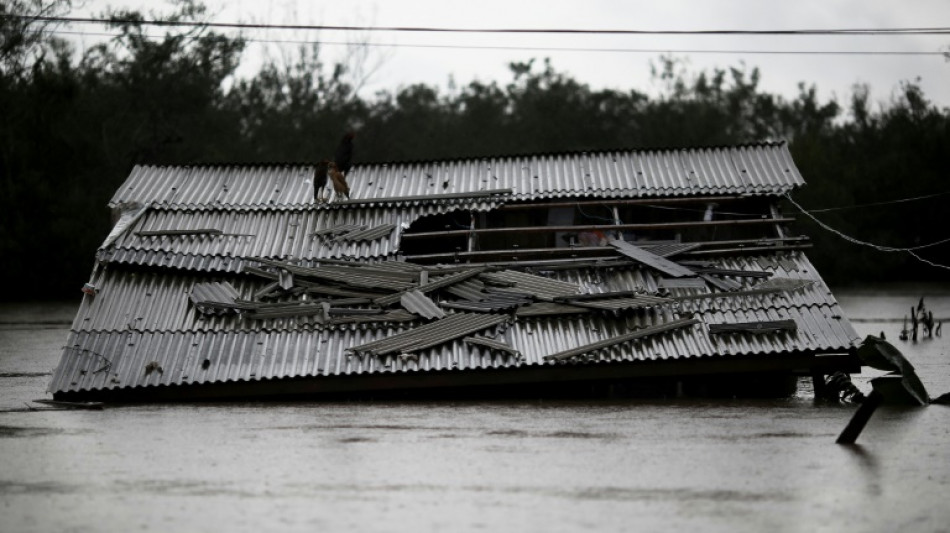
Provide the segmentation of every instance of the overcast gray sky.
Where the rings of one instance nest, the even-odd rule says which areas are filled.
[[[551,50],[493,50],[458,46],[494,47],[671,50],[678,57],[687,59],[690,71],[744,65],[761,69],[763,90],[794,98],[799,82],[816,85],[823,100],[834,96],[845,103],[855,83],[869,83],[873,101],[887,101],[902,81],[919,79],[926,95],[940,107],[950,107],[950,63],[939,55],[923,56],[777,55],[681,52],[687,50],[777,50],[937,52],[950,50],[950,36],[684,36],[508,35],[252,30],[244,32],[247,38],[266,40],[318,40],[335,43],[367,40],[373,44],[367,64],[378,67],[363,88],[363,96],[416,83],[435,85],[446,91],[450,77],[460,86],[473,80],[506,82],[510,79],[507,63],[550,56],[554,67],[593,87],[654,92],[648,67],[662,52],[607,52]],[[737,30],[950,27],[950,0],[800,0],[783,2],[755,0],[572,1],[562,0],[525,1],[503,0],[354,0],[338,1],[269,0],[206,0],[216,22],[475,28],[559,28],[584,29],[683,30],[733,29]],[[264,57],[279,57],[298,46],[286,43],[251,43],[245,54],[242,73],[253,74]],[[160,2],[93,0],[73,15],[99,14],[108,5],[169,12],[170,6]],[[329,61],[343,56],[347,49],[345,45],[325,44],[325,56]],[[86,31],[102,30],[84,26]]]

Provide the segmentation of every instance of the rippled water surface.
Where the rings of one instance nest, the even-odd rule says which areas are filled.
[[[806,384],[794,398],[774,400],[592,400],[578,401],[232,404],[115,406],[102,411],[21,411],[25,402],[44,397],[50,371],[57,361],[77,304],[0,304],[0,437],[0,531],[435,531],[950,531],[950,407],[881,408],[853,447],[837,446],[833,441],[855,411],[853,406],[815,406]],[[950,336],[915,343],[896,341],[901,319],[922,294],[937,317],[950,320],[950,287],[902,286],[876,291],[837,291],[839,299],[861,335],[882,332],[913,362],[932,396],[950,392]],[[880,374],[869,370],[854,380],[868,392],[867,378]]]

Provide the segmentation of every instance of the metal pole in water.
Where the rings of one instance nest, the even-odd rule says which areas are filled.
[[[856,440],[875,411],[881,404],[884,397],[880,392],[874,390],[868,394],[847,425],[836,440],[836,444],[854,444]]]

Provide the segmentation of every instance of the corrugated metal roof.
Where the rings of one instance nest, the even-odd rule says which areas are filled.
[[[320,330],[144,332],[137,331],[73,332],[48,389],[53,392],[231,381],[252,381],[298,377],[326,377],[358,374],[487,369],[558,363],[544,361],[545,356],[623,335],[633,328],[645,328],[677,319],[672,315],[660,311],[632,314],[620,320],[595,314],[514,321],[503,331],[487,332],[521,354],[522,358],[507,357],[492,348],[473,345],[461,338],[445,341],[444,337],[437,338],[442,344],[414,351],[415,357],[401,357],[394,351],[387,355],[346,355],[345,349],[387,340],[407,330],[403,327]],[[710,336],[702,324],[601,349],[589,359],[596,362],[621,362],[778,354],[793,351],[841,351],[859,339],[845,320],[834,320],[827,309],[805,307],[786,310],[761,310],[738,314],[723,313],[701,318],[708,321],[793,320],[800,326],[797,331],[763,335],[738,334]],[[163,371],[146,373],[147,365],[155,361]],[[506,316],[474,315],[506,321]],[[398,351],[391,343],[386,348]]]
[[[107,267],[91,281],[100,289],[95,296],[85,296],[73,324],[73,330],[105,331],[131,329],[153,331],[264,329],[287,329],[312,325],[312,321],[291,317],[249,322],[236,315],[207,316],[196,313],[191,306],[190,295],[197,284],[228,281],[243,300],[253,300],[255,292],[264,286],[266,281],[244,276],[211,277],[159,271],[130,273]],[[774,261],[770,271],[774,273],[770,280],[747,279],[742,283],[745,290],[760,287],[794,288],[794,290],[735,295],[713,299],[679,300],[678,307],[682,311],[705,313],[713,310],[778,309],[806,306],[827,306],[842,314],[830,290],[823,284],[803,252],[795,252],[783,256],[783,261]],[[501,282],[518,284],[510,288],[512,294],[533,293],[552,299],[581,294],[598,294],[628,291],[656,294],[660,277],[648,268],[616,268],[606,269],[587,268],[578,270],[559,270],[547,272],[547,278],[514,271],[483,273],[480,268],[442,276],[456,280],[475,274],[492,277]],[[759,270],[761,257],[728,257],[716,260],[723,268]],[[395,262],[384,262],[366,268],[374,272],[410,268]],[[671,296],[712,294],[710,289],[672,289]],[[454,295],[465,282],[481,288],[477,280],[470,279],[444,288],[445,292]],[[505,304],[497,309],[511,307],[511,299],[505,299]],[[481,293],[473,290],[471,296],[476,300]],[[400,294],[391,303],[399,302]],[[345,279],[352,279],[345,274],[340,274]],[[433,284],[441,278],[433,278]]]
[[[500,157],[428,162],[355,165],[346,176],[354,202],[320,207],[333,210],[349,208],[361,199],[413,197],[415,205],[433,204],[426,198],[434,194],[460,194],[501,189],[512,189],[511,200],[588,196],[619,198],[696,195],[747,194],[781,194],[804,184],[784,142],[732,147],[682,149],[609,151],[586,153]],[[136,203],[162,207],[193,208],[222,207],[256,209],[301,208],[313,205],[312,165],[291,165],[223,166],[181,166],[175,167],[137,166],[110,201],[110,207]],[[446,206],[458,200],[446,199],[439,202]]]
[[[113,237],[97,254],[100,261],[206,271],[239,271],[247,264],[247,258],[299,258],[304,259],[358,257],[364,259],[386,257],[396,253],[400,245],[402,227],[406,227],[420,218],[449,212],[445,207],[433,205],[426,205],[394,209],[376,208],[337,210],[232,210],[218,209],[194,210],[150,209],[140,216],[123,232]],[[143,236],[141,232],[173,229],[178,230],[207,227],[226,228],[226,234]],[[456,207],[479,211],[493,209],[496,204],[481,203]]]
[[[403,228],[422,217],[457,210],[488,211],[508,201],[587,196],[614,198],[673,196],[780,194],[803,183],[783,143],[729,148],[608,152],[357,166],[347,175],[356,201],[314,206],[310,166],[137,167],[112,201],[127,208],[139,202],[152,207],[130,213],[99,250],[100,265],[92,281],[99,293],[85,296],[50,388],[52,392],[246,380],[561,364],[543,358],[594,344],[600,348],[585,360],[603,362],[841,351],[851,348],[858,337],[805,255],[798,252],[715,258],[700,266],[706,282],[669,283],[658,270],[623,258],[569,268],[541,265],[504,270],[462,265],[441,268],[378,260],[397,253]],[[708,325],[773,322],[795,323],[796,330],[710,335]],[[699,323],[627,342],[631,329],[661,327],[691,315]],[[655,266],[663,255],[685,251],[683,243],[658,242],[647,263]],[[126,263],[160,268],[129,268]]]
[[[482,336],[474,336],[470,337],[466,337],[463,339],[465,343],[472,345],[482,346],[507,353],[515,357],[521,357],[521,353],[512,348],[508,345],[502,342]]]

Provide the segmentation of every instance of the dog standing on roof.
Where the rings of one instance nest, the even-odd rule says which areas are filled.
[[[324,203],[329,200],[325,196],[327,181],[328,176],[332,184],[335,197],[350,199],[350,190],[346,180],[346,175],[352,166],[353,146],[353,140],[356,135],[352,132],[347,132],[342,138],[336,150],[333,160],[322,160],[316,165],[313,180],[315,202]]]

